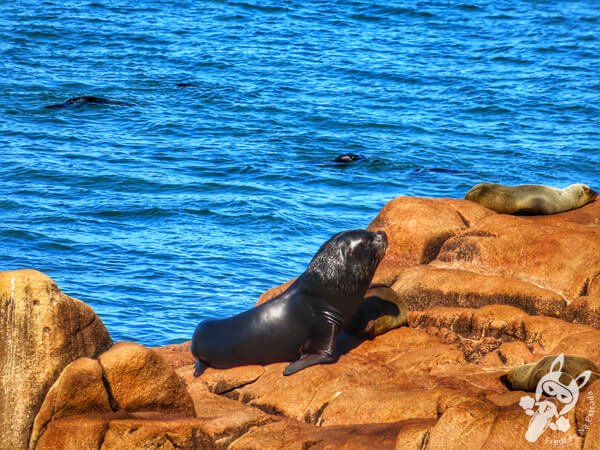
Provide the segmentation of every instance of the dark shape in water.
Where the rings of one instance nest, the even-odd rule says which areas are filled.
[[[344,163],[350,163],[367,159],[363,156],[358,154],[352,153],[346,153],[348,154],[344,154],[340,155],[333,160],[333,162]]]
[[[458,170],[442,168],[418,168],[413,170],[416,173],[434,173],[453,174],[463,174],[464,172]]]
[[[68,107],[78,107],[89,104],[103,104],[125,106],[135,106],[135,104],[130,103],[122,101],[113,100],[105,98],[92,96],[83,96],[79,97],[76,97],[69,99],[63,103],[50,105],[45,106],[45,109],[54,109]]]
[[[197,83],[191,82],[182,82],[180,83],[176,83],[176,87],[184,88],[189,87],[197,87],[198,85]]]

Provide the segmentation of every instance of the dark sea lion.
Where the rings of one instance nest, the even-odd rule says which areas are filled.
[[[344,330],[355,337],[371,339],[393,329],[408,325],[408,307],[406,303],[392,288],[383,286],[373,286],[367,290],[364,299]]]
[[[69,99],[62,103],[45,106],[45,109],[54,109],[68,107],[79,107],[88,104],[93,104],[127,106],[135,106],[135,104],[130,103],[122,101],[118,101],[100,97],[88,96],[82,96]]]
[[[189,87],[197,87],[198,85],[197,83],[191,82],[182,82],[180,83],[176,83],[176,87],[184,88]]]
[[[560,381],[563,385],[568,385],[582,375],[590,371],[589,375],[586,379],[587,387],[600,377],[600,371],[596,365],[588,359],[577,355],[564,355],[563,358],[558,358],[562,355],[550,355],[543,358],[536,363],[522,365],[511,368],[506,374],[500,377],[503,384],[510,390],[520,390],[530,392],[535,392],[541,379],[550,373],[556,373],[556,379]],[[585,383],[579,386],[584,387]]]
[[[478,203],[499,213],[525,215],[537,215],[554,214],[578,208],[596,199],[597,193],[589,187],[583,184],[574,184],[562,189],[541,185],[530,185],[508,186],[491,183],[481,183],[474,187],[465,195],[465,199]]]
[[[288,361],[295,361],[285,369],[284,375],[290,375],[311,365],[332,363],[337,360],[336,347],[336,337],[361,304],[375,271],[387,248],[387,237],[383,231],[352,230],[337,234],[321,246],[304,273],[282,293],[272,300],[232,317],[218,320],[205,320],[197,326],[192,339],[191,352],[197,360],[195,375],[199,375],[205,366],[223,369],[241,365],[260,364]]]
[[[348,154],[343,154],[336,157],[333,161],[333,162],[344,163],[350,163],[367,159],[363,156],[358,154],[352,153],[346,153]]]

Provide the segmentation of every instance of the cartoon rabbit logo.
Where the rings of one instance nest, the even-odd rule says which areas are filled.
[[[566,415],[576,404],[579,397],[579,391],[588,381],[591,375],[591,370],[584,371],[567,385],[559,381],[564,363],[564,354],[560,354],[553,361],[549,372],[540,379],[536,387],[535,397],[525,396],[521,398],[519,404],[531,418],[528,429],[525,435],[526,441],[535,442],[547,428],[564,432],[570,428],[570,424]],[[542,399],[542,393],[546,398]]]

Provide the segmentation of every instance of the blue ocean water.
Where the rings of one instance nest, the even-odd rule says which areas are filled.
[[[114,339],[157,345],[188,340],[196,323],[204,317],[223,317],[249,308],[264,290],[301,273],[321,243],[340,230],[365,227],[387,201],[397,196],[462,197],[471,186],[484,180],[507,184],[540,183],[561,187],[579,181],[600,189],[600,2],[577,1],[349,1],[185,1],[149,0],[35,1],[0,1],[0,270],[34,267],[53,277],[63,291],[90,304],[98,312]],[[91,105],[78,108],[48,109],[43,108],[83,94],[130,102],[137,106]],[[339,153],[360,153],[368,159],[347,166],[330,163]]]

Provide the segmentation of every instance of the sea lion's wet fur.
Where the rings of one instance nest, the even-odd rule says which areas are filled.
[[[105,98],[92,96],[82,96],[69,99],[62,103],[45,106],[45,109],[55,109],[69,107],[79,107],[88,104],[112,105],[125,106],[135,106],[134,104],[122,101],[113,100]]]
[[[270,301],[235,316],[218,320],[205,320],[197,326],[192,339],[191,350],[198,362],[196,374],[200,373],[203,365],[218,368],[228,368],[241,365],[264,364],[286,361],[295,361],[283,372],[287,376],[312,365],[335,362],[336,358],[335,344],[337,335],[359,307],[368,288],[376,268],[383,256],[387,247],[386,233],[361,230],[341,232],[323,244],[311,261],[306,271],[284,292]]]
[[[522,215],[539,215],[554,214],[578,208],[592,201],[597,197],[597,193],[589,187],[583,184],[574,184],[562,189],[541,185],[530,185],[508,186],[492,183],[481,183],[472,188],[465,196],[466,200],[473,201],[499,213]]]
[[[543,358],[536,363],[527,364],[513,367],[504,375],[500,378],[503,384],[510,390],[519,390],[529,392],[535,392],[540,379],[550,371],[551,367],[557,356],[558,355],[550,355]],[[572,380],[576,378],[583,372],[587,370],[591,370],[591,374],[587,387],[600,377],[600,371],[596,365],[588,359],[577,355],[564,355],[564,363],[561,370],[561,382],[567,384]]]
[[[359,154],[353,153],[347,153],[337,156],[333,161],[333,162],[342,163],[350,163],[366,159],[365,157]]]

